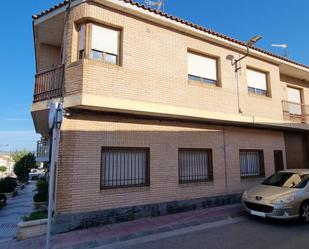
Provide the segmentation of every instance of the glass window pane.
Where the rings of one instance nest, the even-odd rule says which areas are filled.
[[[240,163],[240,172],[242,177],[253,176],[260,176],[261,174],[261,167],[260,156],[261,152],[257,151],[240,151],[239,157]]]
[[[252,87],[253,88],[267,91],[267,74],[263,72],[255,71],[257,70],[247,69],[247,81],[248,87]]]
[[[107,62],[115,64],[117,64],[117,56],[115,55],[109,54],[105,54],[104,60]]]
[[[188,182],[197,181],[210,180],[209,167],[212,167],[212,165],[209,165],[210,161],[209,159],[211,152],[210,150],[199,150],[183,149],[179,149],[179,180],[181,183]]]
[[[97,60],[102,60],[103,58],[103,53],[99,51],[93,50],[91,52],[91,58]]]
[[[92,27],[92,41],[91,48],[94,50],[105,51],[103,52],[114,54],[118,54],[119,35],[119,31],[112,29],[100,26],[93,24]]]
[[[115,187],[124,186],[139,185],[143,185],[147,184],[147,158],[149,153],[147,149],[143,149],[119,148],[112,149],[105,148],[102,153],[102,181],[101,183],[103,187]]]

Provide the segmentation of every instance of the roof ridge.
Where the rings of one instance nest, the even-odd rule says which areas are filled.
[[[157,10],[147,6],[146,5],[133,0],[118,0],[138,7],[148,11],[167,18],[172,20],[183,24],[193,28],[207,33],[223,39],[234,43],[242,46],[246,46],[246,43],[244,42],[229,36],[225,35],[221,33],[191,22],[176,16],[167,13],[160,10]],[[258,48],[254,46],[249,47],[254,50],[264,54],[284,61],[302,67],[309,70],[309,66],[290,59],[282,56],[277,55],[264,49]],[[44,11],[31,17],[35,20],[55,10],[64,6],[69,3],[69,0],[64,0],[64,1]],[[76,0],[72,0],[72,2],[74,1]]]

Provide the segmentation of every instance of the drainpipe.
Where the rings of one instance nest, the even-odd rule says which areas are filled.
[[[56,165],[57,163],[57,154],[59,139],[60,131],[63,115],[62,103],[53,103],[55,104],[51,104],[51,110],[49,116],[49,126],[51,130],[52,128],[52,137],[51,158],[48,185],[49,185],[48,190],[48,219],[47,226],[46,245],[46,249],[50,249],[51,247],[50,243],[51,239],[52,220],[53,216],[54,206],[54,194]]]
[[[51,154],[51,158],[49,174],[49,182],[48,180],[49,185],[49,189],[48,194],[49,192],[48,199],[48,221],[47,226],[46,245],[46,249],[50,249],[51,248],[50,244],[51,238],[51,233],[52,219],[54,207],[54,195],[55,177],[56,157],[56,153],[58,141],[58,137],[59,131],[55,125],[54,126],[52,133],[52,141]]]
[[[57,160],[58,152],[57,154],[60,135],[60,127],[62,120],[63,113],[62,112],[64,97],[64,93],[65,71],[66,59],[65,55],[66,51],[67,26],[67,22],[69,14],[71,7],[71,0],[69,0],[68,5],[65,16],[64,23],[64,29],[62,39],[62,45],[60,53],[61,53],[63,65],[62,82],[62,88],[61,95],[59,103],[56,103],[57,109],[57,114],[53,124],[52,133],[51,160],[50,164],[49,179],[49,185],[48,208],[48,222],[47,226],[46,245],[46,249],[51,249],[51,239],[52,221],[54,210],[54,200],[55,192],[54,194],[56,176],[55,176]]]
[[[228,187],[227,178],[228,180],[227,175],[227,159],[226,146],[227,148],[226,141],[226,133],[224,125],[223,128],[223,146],[224,158],[224,162],[225,178],[225,192],[228,193]]]
[[[60,102],[63,103],[65,90],[64,84],[65,82],[65,75],[66,57],[65,53],[66,55],[67,45],[66,47],[67,37],[68,21],[69,15],[71,8],[71,0],[69,0],[67,9],[66,10],[64,21],[64,28],[62,38],[62,44],[60,54],[61,52],[60,56],[62,57],[63,70],[62,81],[62,86]]]

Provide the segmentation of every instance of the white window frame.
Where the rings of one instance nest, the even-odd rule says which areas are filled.
[[[291,86],[287,86],[288,104],[289,113],[293,115],[302,115],[302,89]],[[295,95],[293,96],[290,94],[292,90],[292,93],[294,90],[294,95],[297,91],[299,94],[299,98],[295,98]]]
[[[252,94],[268,96],[269,95],[269,91],[268,74],[269,73],[265,72],[251,68],[248,67],[246,70],[247,80],[248,93],[252,93]]]
[[[211,84],[218,85],[218,58],[201,54],[196,53],[191,51],[187,51],[187,63],[188,79],[191,80],[202,81],[200,82]]]
[[[105,26],[94,23],[91,23],[91,31],[90,58],[93,59],[100,60],[114,64],[119,65],[120,63],[120,55],[119,57],[120,51],[120,37],[121,31],[112,27]],[[106,34],[110,33],[112,41],[110,41],[105,44],[104,43],[100,44],[98,40],[103,39],[105,38],[95,38],[94,35],[96,34],[100,34],[100,32],[104,34],[105,33]],[[117,44],[112,45],[109,43],[114,42]],[[115,60],[110,60],[111,58],[115,58]],[[115,32],[115,34],[112,33]],[[97,56],[97,58],[94,57]]]
[[[84,23],[79,26],[78,35],[78,59],[82,59],[85,58],[86,42],[86,28],[87,24]]]

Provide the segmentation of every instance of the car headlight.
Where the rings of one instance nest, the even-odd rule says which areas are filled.
[[[273,204],[287,204],[293,201],[295,200],[293,199],[295,199],[293,195],[286,195],[288,196],[283,196],[276,199],[270,202]]]
[[[247,199],[248,197],[248,192],[246,191],[244,191],[242,197],[242,198]]]

